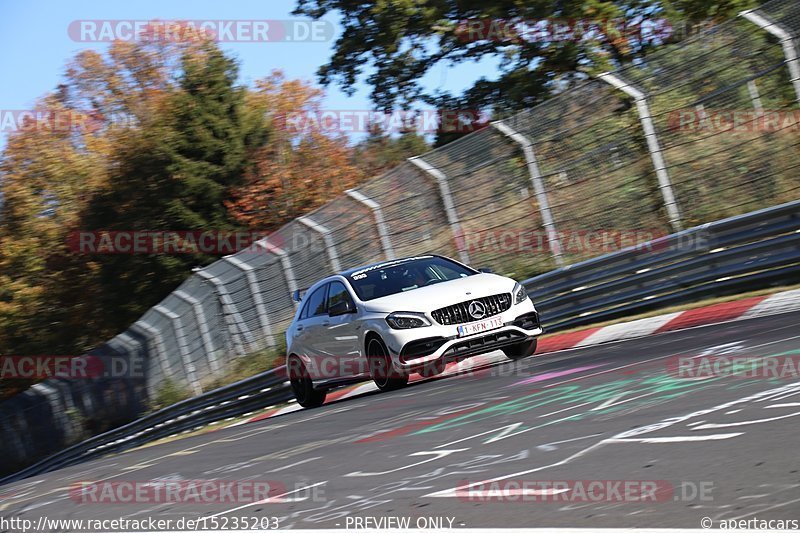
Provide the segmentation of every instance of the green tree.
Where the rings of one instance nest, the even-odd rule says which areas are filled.
[[[499,74],[493,79],[481,76],[460,95],[450,95],[467,108],[490,108],[506,112],[532,106],[591,72],[607,70],[642,56],[671,37],[663,33],[652,39],[639,39],[637,29],[644,23],[655,24],[658,19],[668,16],[673,28],[687,22],[695,24],[707,19],[723,20],[752,4],[752,0],[571,0],[555,2],[536,0],[502,0],[491,2],[471,0],[299,0],[294,13],[318,18],[333,12],[341,14],[344,27],[328,63],[319,68],[318,75],[323,84],[337,83],[348,93],[355,91],[355,83],[368,68],[375,70],[365,79],[372,88],[371,98],[380,109],[421,99],[434,101],[442,96],[427,94],[419,82],[434,66],[473,62],[493,58],[499,63]],[[512,31],[521,28],[515,23],[546,20],[600,22],[600,31],[569,39],[542,39],[527,31]]]
[[[386,133],[377,125],[373,125],[370,129],[368,136],[354,147],[353,156],[356,165],[370,178],[381,174],[403,162],[408,158],[419,155],[430,150],[430,146],[423,136],[414,131],[406,131],[394,136]]]

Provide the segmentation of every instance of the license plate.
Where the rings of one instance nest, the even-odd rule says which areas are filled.
[[[459,338],[499,328],[503,326],[503,320],[499,317],[493,318],[478,322],[458,326],[457,329]]]

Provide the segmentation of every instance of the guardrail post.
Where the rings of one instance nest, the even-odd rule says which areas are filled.
[[[563,267],[565,263],[562,255],[562,246],[555,225],[550,207],[547,193],[532,143],[528,138],[501,121],[491,122],[493,127],[520,145],[523,151],[531,180],[536,197],[551,252],[558,267]]]
[[[201,302],[196,298],[181,290],[177,290],[173,292],[176,297],[188,303],[192,306],[201,336],[202,342],[209,362],[209,366],[213,372],[219,372],[221,368],[219,361],[212,342],[207,319]]]
[[[143,351],[141,341],[133,336],[126,330],[117,336],[123,344],[127,346],[132,353],[137,352],[139,360],[140,358],[141,360]],[[145,375],[145,384],[148,388],[150,397],[154,397],[157,392],[151,381],[147,375]],[[135,349],[138,345],[139,350]]]
[[[297,219],[297,221],[308,227],[310,229],[322,235],[333,271],[337,273],[341,271],[341,267],[333,238],[330,230],[326,227],[304,216]]]
[[[269,252],[278,256],[281,262],[289,291],[291,295],[298,290],[298,287],[291,262],[287,252],[281,248],[269,242],[267,237],[254,243]],[[292,301],[295,307],[299,306],[299,302],[293,300]]]
[[[360,192],[354,189],[344,191],[348,196],[358,202],[366,206],[372,210],[376,225],[385,255],[387,260],[396,259],[390,238],[380,206],[377,202],[369,198]]]
[[[251,265],[234,256],[227,256],[222,259],[227,261],[244,272],[247,278],[250,289],[261,327],[269,345],[274,347],[276,344],[268,314],[261,294],[258,288],[258,282],[255,273],[255,268]]]
[[[171,321],[175,334],[175,336],[188,380],[194,395],[202,394],[203,390],[196,375],[196,368],[191,360],[191,356],[188,345],[185,339],[185,334],[180,316],[162,305],[153,306],[153,310],[161,314]]]
[[[756,12],[756,10],[747,10],[740,13],[739,16],[743,17],[778,38],[782,47],[784,53],[785,59],[790,75],[790,80],[793,85],[797,101],[800,103],[800,65],[796,45],[790,31],[775,22],[770,20]]]
[[[456,212],[446,175],[438,169],[427,162],[420,156],[415,156],[407,160],[419,168],[426,174],[432,176],[438,184],[446,215],[452,232],[455,239],[463,242],[465,237],[461,229],[457,212]],[[459,255],[462,262],[466,264],[470,264],[470,258],[465,245],[459,246]]]
[[[72,399],[64,395],[49,382],[46,380],[35,384],[29,387],[34,393],[43,397],[50,406],[52,414],[52,421],[58,423],[61,427],[59,429],[66,433],[66,437],[69,438],[80,431],[79,424],[68,417],[67,411],[70,406],[64,403]]]
[[[133,328],[138,329],[147,336],[151,336],[153,338],[156,349],[158,353],[158,359],[164,378],[171,378],[172,376],[167,365],[168,357],[161,332],[156,328],[143,320],[139,320],[130,327]]]
[[[198,275],[212,283],[220,299],[228,328],[234,347],[235,352],[240,356],[245,355],[245,350],[240,338],[247,336],[246,331],[243,325],[243,321],[239,313],[234,306],[233,301],[227,289],[220,279],[210,273],[196,267],[195,271]],[[239,334],[235,333],[237,329]]]
[[[675,232],[681,231],[682,227],[680,211],[674,195],[670,179],[658,140],[654,124],[645,93],[631,85],[612,73],[604,73],[597,76],[602,80],[630,96],[634,99],[650,153],[671,225]]]

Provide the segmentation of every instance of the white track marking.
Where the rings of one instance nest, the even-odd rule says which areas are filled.
[[[321,457],[314,457],[299,461],[295,463],[278,468],[269,471],[266,473],[273,473],[281,471],[310,462],[316,460],[321,459]]]
[[[327,481],[322,481],[317,483],[299,488],[276,496],[267,498],[259,501],[249,503],[241,506],[204,517],[200,517],[196,520],[204,520],[234,512],[251,506],[269,503],[279,503],[283,501],[285,497],[294,494],[298,492],[307,490],[327,483]]]
[[[754,420],[720,424],[706,424],[692,428],[692,430],[712,429],[741,426],[757,424],[779,420],[788,418],[800,415],[800,411],[786,415],[776,417]]]
[[[618,400],[623,397],[630,393],[626,391],[620,394],[605,401],[601,404],[590,410],[594,411],[601,410],[614,404]]]
[[[475,482],[467,485],[435,492],[423,495],[423,497],[446,498],[459,497],[465,489],[476,486],[485,485],[485,484],[512,478],[567,464],[571,461],[589,453],[595,449],[603,446],[604,442],[600,441],[566,458],[551,464],[520,472],[487,480]]]
[[[763,397],[800,389],[800,382],[789,385],[761,392],[709,408],[679,416],[665,419],[659,422],[631,430],[625,431],[591,445],[559,461],[546,465],[486,480],[475,482],[468,485],[443,490],[423,495],[423,497],[444,498],[457,497],[467,488],[518,477],[567,464],[588,454],[595,450],[607,445],[614,439],[625,439],[649,433],[670,427],[688,420],[731,408],[741,404],[753,402]]]
[[[569,439],[547,443],[535,446],[542,451],[551,451],[558,448],[556,445],[561,444],[572,442],[602,435],[602,433],[595,434],[585,436]]]
[[[456,444],[475,438],[490,434],[496,433],[498,434],[484,443],[487,444],[495,442],[511,436],[515,436],[521,432],[511,434],[515,429],[522,425],[521,421],[513,424],[490,430],[477,434],[466,437],[461,439],[437,446],[434,448],[436,449]]]
[[[684,436],[662,437],[640,438],[632,438],[628,439],[624,438],[618,439],[609,439],[605,442],[614,443],[619,443],[628,442],[654,444],[659,443],[688,442],[692,442],[716,440],[725,440],[745,434],[741,432],[737,433],[718,434],[699,436]]]
[[[798,402],[791,402],[793,403],[776,404],[770,405],[763,407],[766,409],[774,408],[795,407],[800,407],[800,403]]]
[[[745,518],[754,515],[758,514],[762,514],[765,512],[773,509],[800,502],[800,499],[796,499],[790,501],[777,504],[767,507],[763,508],[759,508],[759,509],[750,513],[738,516],[731,520],[737,520]]]
[[[434,455],[434,457],[410,465],[406,465],[395,469],[382,472],[352,472],[345,475],[342,477],[361,477],[380,476],[396,472],[417,466],[445,457],[454,453],[468,450],[470,448],[463,448],[463,449],[432,451],[425,451],[412,453],[408,456],[417,456]]]
[[[559,414],[566,411],[585,406],[592,404],[596,402],[591,401],[582,403],[555,411],[540,415],[536,418],[544,418],[552,415]]]

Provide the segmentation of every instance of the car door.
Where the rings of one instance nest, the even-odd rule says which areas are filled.
[[[294,331],[294,337],[293,350],[299,354],[307,356],[310,360],[308,371],[313,379],[323,379],[327,378],[320,371],[321,367],[324,362],[324,356],[319,344],[323,337],[321,329],[323,324],[327,319],[327,293],[329,282],[310,293],[306,299],[297,324]]]
[[[343,282],[335,280],[330,283],[327,299],[328,318],[322,325],[322,333],[323,339],[320,344],[330,367],[335,365],[337,377],[347,377],[364,373],[366,369],[360,368],[360,330],[361,326],[353,297],[349,290]],[[330,316],[330,311],[333,306],[345,301],[349,302],[349,307],[354,311],[336,316]]]

